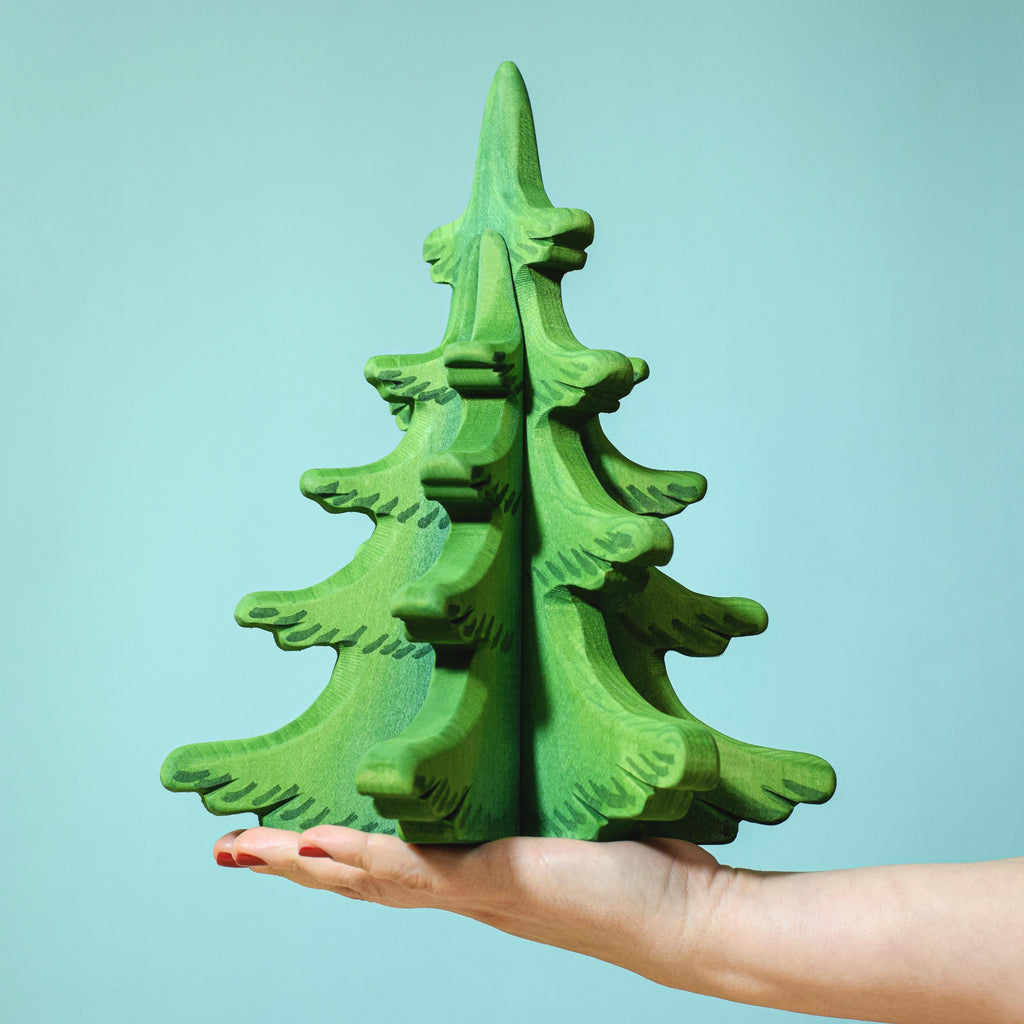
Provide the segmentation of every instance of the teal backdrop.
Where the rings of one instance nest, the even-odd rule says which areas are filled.
[[[588,209],[598,226],[587,269],[565,280],[568,319],[582,342],[646,357],[653,374],[604,425],[621,450],[648,465],[699,470],[710,479],[708,498],[675,520],[673,574],[698,591],[755,596],[772,616],[765,636],[735,642],[720,660],[671,662],[676,688],[699,717],[743,739],[824,754],[839,773],[837,796],[773,829],[748,825],[720,855],[732,865],[792,870],[1014,856],[1024,850],[1021,620],[1024,388],[1021,239],[1024,235],[1024,7],[1014,2],[565,2],[473,3],[39,2],[0,6],[2,560],[4,817],[0,1016],[13,1022],[272,1020],[297,1013],[323,1020],[612,1023],[635,1018],[738,1024],[809,1019],[666,990],[605,964],[518,940],[439,912],[393,912],[212,865],[213,838],[246,820],[211,818],[197,798],[167,794],[156,778],[163,755],[182,742],[262,733],[296,716],[327,681],[331,652],[284,653],[231,619],[236,599],[253,589],[302,587],[345,564],[370,527],[362,516],[329,517],[297,493],[302,469],[362,464],[389,451],[399,438],[386,408],[360,375],[369,354],[429,348],[442,334],[448,296],[419,260],[423,236],[464,209],[486,87],[501,60],[516,60],[532,94],[546,185],[554,203]]]

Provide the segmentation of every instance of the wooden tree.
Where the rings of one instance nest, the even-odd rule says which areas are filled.
[[[711,844],[734,839],[739,820],[777,824],[800,802],[821,803],[834,791],[834,771],[817,756],[742,744],[709,728],[685,710],[669,681],[663,661],[668,650],[695,657],[721,654],[731,638],[763,632],[768,617],[756,601],[693,594],[657,569],[671,557],[672,537],[662,520],[703,497],[706,481],[697,473],[650,470],[627,459],[605,438],[599,423],[649,372],[643,360],[582,346],[569,329],[561,302],[561,278],[584,264],[594,228],[588,213],[552,206],[542,184],[529,97],[516,67],[500,66],[487,99],[470,202],[460,218],[428,235],[423,251],[434,280],[452,286],[450,317],[440,346],[427,353],[372,358],[365,376],[389,404],[405,436],[389,457],[360,469],[314,470],[302,476],[302,491],[331,512],[360,511],[374,519],[375,530],[350,564],[308,590],[249,594],[235,610],[239,624],[270,630],[282,649],[334,646],[338,660],[325,690],[301,717],[274,733],[250,739],[188,745],[171,753],[161,771],[167,789],[198,792],[212,813],[255,812],[266,825],[301,830],[323,822],[394,833],[412,842],[474,842],[518,833],[596,839],[668,835]]]

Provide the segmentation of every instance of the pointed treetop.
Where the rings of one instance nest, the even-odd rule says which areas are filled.
[[[486,101],[471,192],[466,210],[457,220],[430,233],[424,245],[424,257],[432,266],[433,280],[454,285],[462,257],[475,250],[482,232],[492,230],[504,238],[513,268],[525,265],[534,266],[557,278],[566,272],[584,266],[586,246],[593,240],[593,223],[586,211],[554,207],[543,188],[531,103],[522,77],[514,62],[503,62],[495,74]]]
[[[485,105],[470,200],[463,218],[464,222],[486,220],[488,212],[497,200],[511,213],[521,211],[524,206],[546,208],[554,207],[545,192],[542,180],[532,111],[526,87],[518,68],[510,61],[501,65],[493,78]]]

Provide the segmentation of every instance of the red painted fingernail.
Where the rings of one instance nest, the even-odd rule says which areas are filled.
[[[299,856],[327,858],[331,855],[318,846],[307,845],[299,848]]]
[[[235,857],[237,864],[241,866],[265,866],[267,862],[261,858],[245,853],[239,852]]]
[[[228,867],[239,867],[230,853],[224,852],[218,852],[216,855],[216,862],[219,866]]]

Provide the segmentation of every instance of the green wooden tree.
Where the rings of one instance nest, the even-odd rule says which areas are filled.
[[[542,184],[529,99],[517,68],[508,62],[498,69],[487,100],[470,202],[461,217],[428,235],[423,251],[434,280],[452,286],[451,312],[440,346],[424,354],[374,357],[365,372],[406,433],[390,456],[358,469],[314,470],[302,476],[302,491],[330,512],[361,511],[376,527],[350,564],[308,590],[249,594],[235,610],[240,624],[269,630],[284,650],[328,644],[338,655],[326,689],[298,719],[265,737],[181,746],[165,760],[161,779],[168,789],[198,792],[212,813],[255,812],[263,824],[299,830],[324,822],[393,833],[413,842],[474,842],[518,833],[596,839],[669,835],[708,844],[731,841],[741,820],[780,823],[799,802],[821,803],[834,791],[834,771],[817,756],[748,745],[714,731],[684,709],[663,666],[668,650],[695,657],[721,654],[731,638],[762,632],[768,617],[756,601],[694,594],[658,570],[671,556],[672,536],[662,520],[703,497],[706,481],[697,473],[650,470],[623,457],[605,437],[598,421],[648,375],[643,360],[585,347],[573,336],[562,309],[561,278],[584,265],[594,226],[585,211],[553,207]]]

